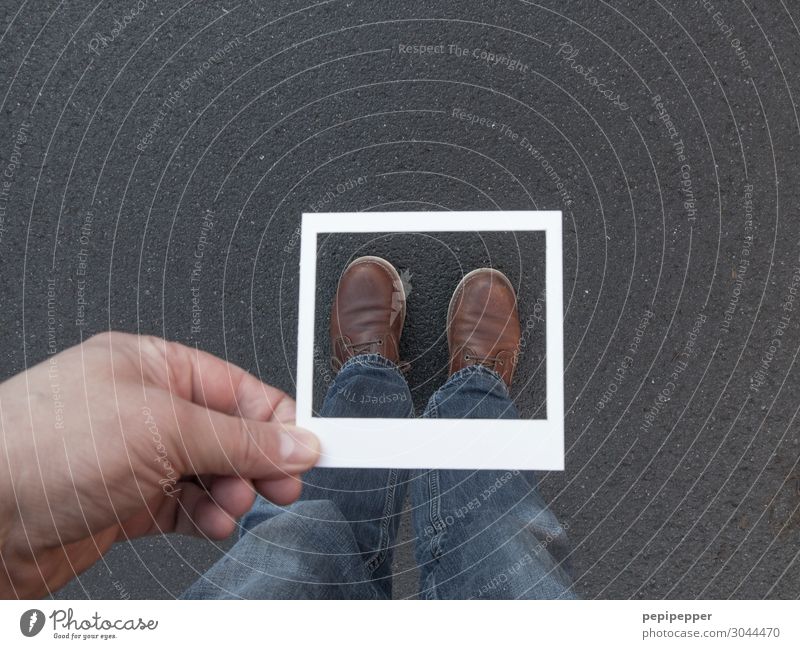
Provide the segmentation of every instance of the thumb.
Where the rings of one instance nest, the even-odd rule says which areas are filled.
[[[175,410],[178,415],[178,424],[173,442],[184,474],[202,474],[233,475],[248,479],[279,479],[305,472],[315,465],[319,457],[319,441],[313,433],[292,425],[275,421],[265,422],[225,414],[185,401]]]

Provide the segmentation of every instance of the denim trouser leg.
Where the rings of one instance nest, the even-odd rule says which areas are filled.
[[[421,596],[429,598],[570,598],[574,596],[564,562],[568,552],[565,532],[538,493],[533,475],[518,471],[431,470],[414,474],[411,489],[414,524],[417,537],[416,553],[421,572]],[[517,418],[518,414],[505,385],[496,373],[480,366],[470,366],[456,373],[430,399],[423,416],[445,418]],[[487,421],[487,435],[491,435],[491,424]]]
[[[232,549],[185,593],[185,598],[333,598],[366,599],[391,597],[391,567],[392,551],[409,472],[393,469],[334,469],[316,468],[305,475],[301,500],[288,507],[277,506],[260,497],[242,521],[240,539]],[[413,415],[410,391],[402,374],[393,363],[378,355],[362,355],[349,360],[338,373],[326,396],[320,415],[327,417],[368,417],[405,418]]]

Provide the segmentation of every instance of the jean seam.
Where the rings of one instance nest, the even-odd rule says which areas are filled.
[[[366,567],[371,576],[384,562],[388,555],[389,537],[388,531],[393,515],[397,482],[399,473],[397,469],[390,469],[384,508],[379,530],[379,536],[378,551],[367,562]]]
[[[421,586],[423,598],[428,600],[437,599],[435,573],[441,551],[441,539],[444,529],[441,518],[441,504],[440,495],[439,474],[437,470],[431,470],[428,475],[428,483],[430,494],[430,498],[428,512],[432,527],[434,531],[431,539],[428,545],[431,557],[425,577]]]
[[[444,527],[441,517],[441,503],[440,498],[439,475],[438,470],[432,470],[428,475],[428,483],[431,496],[429,508],[429,518],[434,532],[429,544],[430,553],[436,559],[441,553],[441,539]],[[438,418],[438,410],[437,391],[431,397],[425,412],[425,417],[430,418]]]
[[[438,470],[433,470],[429,476],[429,482],[431,494],[430,516],[432,525],[435,532],[432,537],[430,545],[430,550],[432,555],[436,560],[441,554],[441,545],[445,527],[444,522],[441,517],[441,502],[440,493],[439,474]]]

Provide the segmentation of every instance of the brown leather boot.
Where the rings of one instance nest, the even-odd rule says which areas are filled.
[[[330,332],[332,353],[331,366],[337,372],[345,362],[356,355],[372,353],[379,354],[399,365],[399,342],[406,314],[406,297],[401,278],[391,263],[379,257],[365,256],[355,260],[348,265],[340,278],[331,313]]]
[[[451,375],[464,367],[479,364],[494,370],[502,377],[506,385],[510,387],[516,366],[521,332],[515,291],[509,279],[502,272],[489,268],[481,268],[468,273],[456,287],[448,309],[447,331],[450,354],[449,371]]]

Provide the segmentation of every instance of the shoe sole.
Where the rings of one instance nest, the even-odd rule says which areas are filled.
[[[507,276],[499,270],[492,268],[480,268],[467,273],[460,281],[456,287],[450,300],[447,316],[447,333],[449,354],[452,354],[451,336],[450,335],[453,309],[457,299],[470,279],[480,273],[490,272],[493,275],[498,277],[509,289],[514,297],[515,305],[517,302],[517,297],[516,292],[511,282]]]
[[[352,267],[361,263],[375,263],[379,265],[388,272],[392,279],[393,285],[399,291],[402,301],[402,305],[400,314],[401,320],[400,331],[402,335],[406,316],[406,295],[402,280],[396,268],[391,263],[384,259],[376,256],[362,256],[352,261],[346,268],[342,274]]]

